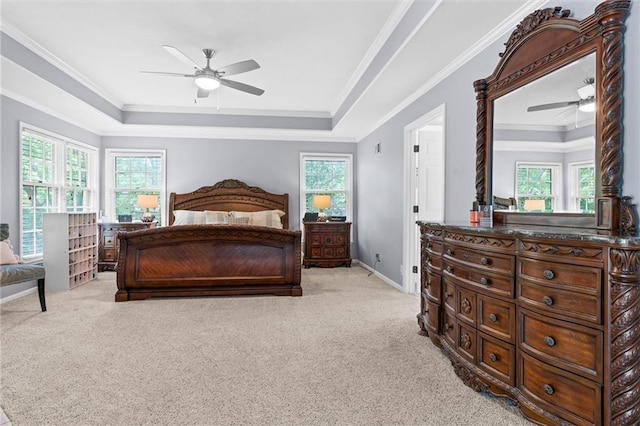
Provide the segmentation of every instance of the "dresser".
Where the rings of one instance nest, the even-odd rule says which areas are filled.
[[[119,241],[116,235],[120,232],[125,232],[155,227],[155,222],[148,223],[144,222],[116,222],[112,223],[98,223],[99,234],[98,241],[98,272],[111,271],[115,271],[119,252]]]
[[[421,304],[418,321],[420,327],[435,345],[439,346],[450,359],[456,373],[469,387],[513,399],[526,417],[543,424],[611,425],[616,424],[640,424],[640,415],[631,401],[637,400],[640,387],[640,237],[613,237],[582,230],[538,227],[519,228],[504,226],[489,228],[419,223],[421,234]]]
[[[312,266],[324,267],[351,266],[350,247],[351,222],[304,222],[304,257],[303,264],[306,269]]]

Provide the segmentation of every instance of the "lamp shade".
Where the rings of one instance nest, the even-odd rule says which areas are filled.
[[[318,209],[326,209],[331,207],[331,195],[314,195],[313,198],[312,203],[312,207]]]
[[[212,76],[204,74],[195,77],[195,82],[198,87],[204,90],[210,91],[216,89],[220,86],[220,82]]]
[[[524,210],[545,210],[545,200],[541,199],[529,199],[524,201]]]
[[[147,209],[152,208],[156,208],[158,205],[158,195],[152,194],[140,194],[137,198],[137,207]]]

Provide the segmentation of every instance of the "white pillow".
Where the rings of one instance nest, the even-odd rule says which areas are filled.
[[[226,224],[229,217],[229,212],[225,211],[208,211],[204,210],[205,218],[205,224]]]
[[[205,224],[206,222],[205,215],[204,211],[174,210],[174,219],[173,225],[182,225]]]
[[[271,228],[284,229],[280,218],[286,214],[280,210],[264,210],[266,211],[248,212],[244,212],[234,211],[230,212],[232,216],[240,218],[243,217],[249,217],[249,225],[254,226],[273,227]]]
[[[0,265],[14,264],[18,264],[20,260],[18,256],[13,253],[12,247],[9,240],[4,240],[0,242]]]

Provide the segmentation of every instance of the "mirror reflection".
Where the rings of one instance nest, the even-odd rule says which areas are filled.
[[[493,185],[494,205],[497,210],[514,210],[522,212],[567,212],[594,213],[595,183],[595,54],[590,54],[574,62],[493,101],[494,118],[493,127]]]

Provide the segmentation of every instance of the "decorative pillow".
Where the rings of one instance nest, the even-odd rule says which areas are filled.
[[[249,217],[249,225],[254,226],[272,227],[273,228],[282,229],[283,227],[282,223],[280,218],[286,214],[282,210],[266,210],[265,211],[249,212],[244,212],[232,211],[230,216],[237,217]]]
[[[0,242],[0,265],[15,264],[20,263],[19,256],[15,255],[13,251],[12,247],[8,239]]]
[[[177,210],[173,212],[175,219],[172,225],[184,225],[205,224],[205,213],[206,212],[202,211]]]
[[[208,211],[204,210],[205,218],[205,224],[225,224],[229,216],[229,212],[225,211]]]
[[[224,223],[231,225],[248,225],[249,223],[249,217],[241,217],[227,216],[226,218],[226,222]]]

